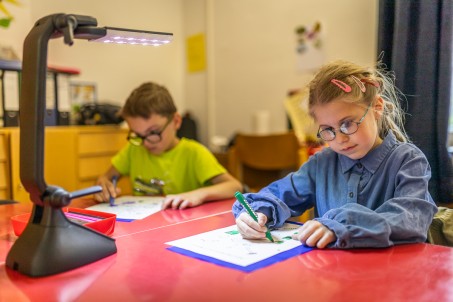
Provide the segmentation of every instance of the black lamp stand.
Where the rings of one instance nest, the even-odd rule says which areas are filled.
[[[20,173],[21,181],[34,204],[31,217],[24,231],[16,241],[7,255],[6,264],[9,268],[33,277],[50,275],[73,269],[98,260],[113,254],[117,251],[114,239],[70,221],[63,213],[62,208],[70,203],[71,199],[100,192],[102,187],[96,186],[70,193],[57,186],[48,186],[44,180],[43,166],[44,160],[44,122],[46,90],[47,50],[49,40],[63,36],[65,44],[72,45],[74,38],[88,40],[105,35],[105,29],[97,27],[97,20],[91,17],[85,16],[61,14],[54,14],[38,20],[24,41],[22,80],[20,100]],[[66,171],[61,171],[63,176]]]

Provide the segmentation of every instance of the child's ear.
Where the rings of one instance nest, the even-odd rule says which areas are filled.
[[[182,123],[182,119],[181,115],[177,112],[177,114],[176,112],[173,118],[175,125],[175,129],[178,130],[180,129]]]
[[[375,103],[373,107],[373,112],[376,120],[378,120],[382,117],[384,109],[384,101],[381,96],[378,96],[375,101]]]

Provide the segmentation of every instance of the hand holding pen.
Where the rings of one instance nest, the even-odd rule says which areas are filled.
[[[262,239],[264,235],[269,241],[274,242],[274,240],[270,232],[265,225],[267,221],[267,217],[261,213],[257,213],[252,209],[250,205],[244,197],[240,192],[236,192],[235,196],[240,203],[245,208],[246,212],[243,213],[237,218],[236,223],[239,231],[244,238],[249,239]]]
[[[120,193],[120,189],[116,186],[117,180],[120,178],[117,176],[108,177],[104,175],[99,178],[96,184],[102,187],[102,192],[98,193],[94,195],[95,200],[99,202],[111,202],[111,200],[114,204],[114,198],[116,198]],[[110,199],[113,198],[113,200]]]

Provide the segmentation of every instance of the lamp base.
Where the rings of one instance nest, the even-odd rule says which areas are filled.
[[[70,221],[65,216],[61,208],[53,208],[49,206],[41,206],[35,205],[30,220],[22,234],[16,241],[9,252],[6,259],[6,265],[10,268],[23,274],[33,277],[46,276],[63,272],[94,262],[117,252],[114,239]]]

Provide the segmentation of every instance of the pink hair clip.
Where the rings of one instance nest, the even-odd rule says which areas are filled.
[[[352,88],[347,84],[342,81],[336,79],[332,79],[331,82],[332,83],[341,89],[345,92],[348,93],[352,91]]]
[[[361,82],[358,78],[353,75],[351,75],[352,78],[356,83],[359,87],[362,92],[364,93],[366,92],[366,88],[363,82]]]

